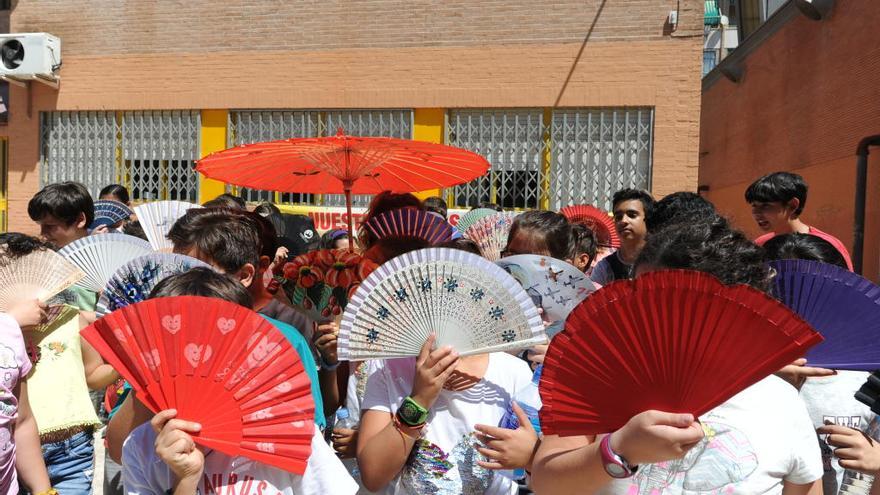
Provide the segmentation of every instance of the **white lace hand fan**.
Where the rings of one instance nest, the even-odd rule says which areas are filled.
[[[526,348],[547,341],[542,321],[531,298],[513,278],[501,268],[479,256],[460,250],[441,248],[429,248],[408,253],[393,259],[378,268],[362,283],[349,302],[341,321],[338,345],[340,360],[382,359],[417,355],[429,334],[436,333],[436,347],[450,345],[462,356]]]
[[[468,228],[463,235],[477,243],[481,253],[485,258],[491,261],[496,261],[501,258],[501,254],[507,244],[510,230],[514,220],[518,213],[508,212],[499,212],[482,218]]]
[[[118,233],[109,233],[85,237],[71,243],[59,250],[59,254],[65,257],[84,271],[86,276],[77,284],[87,289],[96,292],[102,291],[107,282],[116,270],[130,260],[154,251],[148,242],[136,237]]]
[[[156,251],[170,252],[173,246],[171,242],[166,237],[174,223],[190,209],[195,208],[201,208],[201,206],[192,203],[180,201],[157,201],[136,206],[134,212],[150,243]]]
[[[16,259],[5,259],[0,267],[0,311],[7,311],[10,306],[23,300],[39,299],[44,302],[73,285],[84,277],[85,273],[75,265],[54,251],[48,250],[39,250]]]

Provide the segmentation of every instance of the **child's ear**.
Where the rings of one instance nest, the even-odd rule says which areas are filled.
[[[255,283],[256,270],[253,264],[247,263],[240,269],[237,275],[240,281],[246,288],[250,288],[251,284]]]
[[[787,202],[786,206],[791,209],[792,214],[795,218],[799,215],[797,214],[793,213],[797,211],[800,206],[800,200],[797,198],[793,198]]]
[[[84,212],[80,212],[77,217],[76,222],[76,228],[80,229],[84,229],[88,227],[86,215]]]

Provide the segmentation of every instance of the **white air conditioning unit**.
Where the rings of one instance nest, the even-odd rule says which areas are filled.
[[[61,41],[58,37],[45,33],[26,33],[16,34],[0,34],[0,77],[13,81],[39,80],[43,82],[57,82],[57,72],[61,65]]]

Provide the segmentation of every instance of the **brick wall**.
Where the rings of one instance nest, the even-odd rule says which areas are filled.
[[[655,130],[653,190],[660,194],[696,186],[702,34],[702,3],[696,0],[561,1],[447,1],[285,2],[241,1],[234,10],[224,2],[135,2],[67,0],[60,2],[20,2],[12,14],[12,31],[46,31],[62,37],[63,62],[59,92],[37,85],[29,91],[13,88],[10,132],[10,229],[30,228],[22,206],[38,187],[38,115],[42,110],[108,110],[241,108],[416,108],[599,106],[655,106]],[[680,3],[679,26],[673,31],[666,22],[667,14]]]
[[[745,76],[739,84],[722,78],[703,91],[702,103],[699,182],[710,187],[708,195],[722,210],[735,217],[737,225],[755,235],[757,231],[742,194],[748,184],[763,174],[778,170],[798,171],[809,181],[810,192],[804,216],[805,221],[837,236],[852,248],[856,146],[863,137],[880,133],[880,49],[874,33],[880,20],[880,11],[868,0],[837,2],[831,17],[818,23],[798,14],[744,60]],[[876,280],[880,277],[880,160],[875,152],[869,165],[870,174],[864,272]]]

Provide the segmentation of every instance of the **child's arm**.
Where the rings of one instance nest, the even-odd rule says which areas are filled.
[[[537,494],[570,494],[593,493],[613,479],[605,471],[598,443],[593,437],[580,436],[568,437],[549,435],[543,438],[533,462],[532,485]],[[648,464],[681,458],[703,438],[702,426],[690,415],[666,413],[657,411],[646,411],[635,416],[623,427],[612,434],[611,449],[626,459],[631,465]]]
[[[119,379],[119,375],[110,365],[105,363],[99,353],[84,339],[80,338],[82,352],[82,356],[85,372],[87,384],[90,390],[97,390],[105,388]],[[84,329],[89,323],[85,317],[80,313],[80,330]]]
[[[111,459],[118,463],[121,463],[123,452],[123,445],[125,441],[134,429],[150,420],[153,416],[151,412],[139,401],[135,398],[135,391],[131,390],[109,422],[106,432],[106,437],[108,449]]]
[[[313,341],[324,365],[334,366],[338,365],[337,345],[338,325],[334,322],[320,325],[316,323],[313,337]],[[331,416],[339,406],[340,400],[336,367],[330,369],[322,364],[318,374],[325,416]]]
[[[52,488],[42,454],[39,435],[36,423],[29,405],[26,382],[21,382],[14,393],[18,398],[18,416],[15,428],[14,435],[16,450],[15,465],[18,475],[31,493],[41,493]]]
[[[369,410],[363,413],[358,433],[357,456],[364,486],[371,491],[377,491],[392,481],[403,467],[420,433],[420,428],[413,429],[403,425],[396,425],[392,413],[378,410]],[[456,368],[459,357],[449,346],[431,351],[435,338],[432,334],[423,346],[417,361],[411,397],[414,401],[429,411],[439,395],[444,383]]]

